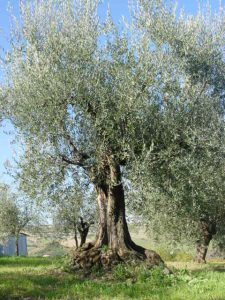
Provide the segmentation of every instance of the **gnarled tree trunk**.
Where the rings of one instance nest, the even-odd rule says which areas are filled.
[[[208,249],[210,242],[212,239],[214,234],[216,234],[216,226],[215,222],[205,219],[202,218],[200,221],[200,225],[202,234],[202,238],[201,239],[197,241],[197,246],[196,261],[200,263],[206,263],[206,257]]]
[[[138,256],[143,256],[143,259],[145,255],[144,253],[145,249],[136,245],[131,239],[126,220],[125,211],[125,203],[124,192],[121,175],[120,166],[112,163],[110,165],[110,183],[108,200],[107,207],[107,228],[108,240],[109,238],[108,244],[109,248],[117,253],[122,258],[128,251],[133,252],[133,251],[137,252]]]
[[[74,264],[75,268],[82,268],[86,267],[89,268],[97,263],[105,267],[109,267],[115,263],[122,262],[138,260],[138,261],[142,260],[147,262],[151,266],[157,265],[164,266],[163,262],[159,255],[153,251],[144,249],[144,248],[135,244],[132,240],[127,225],[125,213],[125,202],[120,165],[116,163],[110,158],[107,168],[107,176],[104,181],[101,181],[101,184],[98,183],[95,187],[97,194],[97,199],[99,211],[99,218],[100,220],[97,234],[95,242],[84,245],[74,256]]]

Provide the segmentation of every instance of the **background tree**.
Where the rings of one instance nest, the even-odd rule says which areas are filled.
[[[89,192],[82,190],[79,186],[75,185],[65,190],[61,197],[59,202],[53,203],[54,207],[53,218],[53,223],[55,227],[56,232],[61,235],[62,233],[67,234],[73,234],[76,248],[80,247],[85,244],[88,233],[91,225],[93,225],[96,221],[96,207],[95,202],[93,198],[94,195]],[[80,244],[78,244],[78,232],[80,237]]]
[[[196,181],[192,181],[192,185],[190,188],[190,178],[184,176],[183,181],[186,181],[189,188],[188,190],[178,190],[169,194],[164,191],[161,193],[151,186],[147,186],[146,181],[141,192],[138,190],[132,192],[128,197],[135,197],[136,203],[133,200],[131,208],[133,213],[136,212],[141,219],[142,224],[145,224],[148,233],[152,240],[162,245],[167,245],[173,248],[187,246],[191,249],[196,245],[197,254],[196,259],[200,262],[205,262],[207,252],[210,242],[214,237],[217,242],[223,237],[224,231],[224,192],[220,194],[223,185],[222,179],[212,186],[208,185],[210,177],[206,177],[205,180],[201,179],[202,182]],[[140,180],[138,184],[140,185]]]
[[[215,232],[215,223],[219,224],[224,217],[224,98],[225,94],[224,33],[225,29],[223,8],[213,17],[209,7],[201,9],[196,17],[186,17],[183,12],[178,18],[175,10],[166,6],[163,1],[147,1],[142,1],[136,12],[136,21],[141,31],[145,32],[143,37],[148,49],[150,40],[157,59],[161,61],[157,66],[156,84],[152,84],[152,94],[161,101],[161,112],[158,117],[161,121],[151,147],[146,149],[145,155],[137,164],[137,175],[134,191],[139,191],[139,205],[143,212],[143,204],[146,194],[141,192],[140,181],[144,181],[143,187],[148,186],[148,194],[145,208],[150,207],[153,213],[145,215],[145,218],[152,218],[165,224],[170,228],[167,221],[171,220],[171,234],[177,229],[175,225],[184,222],[183,227],[187,233],[187,228],[194,224],[198,227],[200,239],[199,250],[199,260],[203,260],[207,250],[209,242]],[[131,174],[132,181],[135,182],[134,174]],[[149,54],[143,47],[143,52]]]
[[[62,182],[75,175],[86,177],[92,183],[96,191],[100,222],[97,236],[92,249],[87,250],[86,257],[94,251],[99,254],[99,261],[127,260],[132,257],[144,259],[148,258],[151,264],[162,264],[161,258],[157,254],[136,245],[131,239],[126,222],[123,177],[125,171],[132,170],[136,162],[145,162],[152,174],[152,182],[160,187],[162,182],[170,183],[170,163],[175,157],[182,159],[186,153],[195,158],[202,148],[207,153],[222,152],[224,141],[224,108],[223,104],[224,72],[224,15],[222,11],[216,17],[201,12],[194,18],[185,18],[183,14],[179,17],[161,1],[138,1],[132,12],[132,22],[121,31],[112,21],[109,13],[106,22],[101,24],[97,14],[99,1],[56,1],[47,1],[35,1],[21,4],[21,15],[23,22],[14,27],[10,54],[6,68],[6,77],[8,81],[4,88],[7,98],[5,108],[6,114],[23,137],[26,150],[20,162],[20,176],[23,189],[36,195],[52,193],[50,182]],[[101,252],[100,248],[106,244],[109,249],[107,254]]]
[[[34,223],[37,217],[34,213],[33,205],[24,198],[22,199],[18,199],[18,196],[10,191],[8,186],[2,185],[0,189],[0,234],[1,238],[5,238],[11,235],[15,236],[16,246],[16,255],[19,255],[19,237],[21,232],[26,229],[26,228],[30,223]]]

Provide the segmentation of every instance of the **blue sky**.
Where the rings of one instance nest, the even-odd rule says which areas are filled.
[[[13,146],[11,145],[12,137],[4,132],[10,132],[13,128],[8,122],[5,122],[1,128],[0,126],[0,181],[10,182],[10,178],[4,174],[5,170],[4,163],[8,160],[12,160],[13,155],[15,148],[13,151]],[[12,1],[4,0],[0,0],[0,47],[8,48],[8,44],[6,36],[9,34],[10,24],[7,9],[9,3],[12,5],[14,14],[17,15],[19,14],[19,0],[10,0]],[[129,14],[128,9],[127,0],[108,0],[110,1],[105,1],[104,5],[100,9],[100,14],[103,14],[108,5],[107,3],[109,2],[110,7],[114,20],[118,21],[122,15],[128,17]],[[178,8],[184,7],[186,14],[195,14],[197,10],[198,6],[198,0],[178,0]],[[219,6],[219,0],[211,0],[210,2],[213,10],[217,10]],[[225,6],[225,0],[222,0],[222,5]],[[206,0],[202,0],[201,3],[206,3]],[[0,78],[1,76],[1,69],[0,71]],[[2,30],[4,33],[3,35]]]

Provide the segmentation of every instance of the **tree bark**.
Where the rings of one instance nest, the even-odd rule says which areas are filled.
[[[97,201],[99,216],[99,221],[98,228],[96,236],[96,240],[95,240],[94,244],[96,248],[102,247],[104,245],[108,245],[107,225],[107,205],[108,189],[108,185],[105,183],[101,182],[101,183],[96,185],[95,188],[97,196]]]
[[[202,234],[202,238],[199,240],[198,240],[196,244],[197,244],[196,259],[198,263],[206,263],[206,257],[208,250],[209,245],[211,240],[212,240],[214,234],[216,234],[216,226],[215,222],[207,220],[208,219],[201,219],[200,222],[200,226]]]
[[[74,228],[74,237],[76,250],[78,248],[78,244],[77,233],[77,227],[75,223]]]
[[[107,211],[107,224],[108,244],[109,248],[117,253],[122,256],[128,250],[134,250],[134,244],[131,239],[128,228],[125,215],[125,203],[124,192],[121,175],[120,166],[115,164],[112,161],[110,164],[110,183],[108,200]]]
[[[105,178],[104,183],[102,182],[95,187],[97,194],[97,200],[100,220],[97,233],[96,240],[94,244],[96,248],[105,245],[111,250],[121,255],[128,250],[135,250],[144,253],[144,249],[135,245],[130,236],[126,220],[125,213],[125,203],[124,192],[121,173],[120,166],[112,161],[110,161],[107,167],[108,171],[109,170],[107,178]]]

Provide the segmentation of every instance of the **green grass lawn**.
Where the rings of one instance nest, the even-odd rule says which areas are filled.
[[[151,273],[143,268],[138,269],[133,269],[121,266],[116,267],[113,273],[104,278],[101,273],[90,279],[82,279],[75,274],[71,274],[64,271],[62,267],[64,263],[62,258],[46,257],[48,258],[36,257],[19,258],[11,257],[0,257],[0,299],[25,299],[29,300],[34,299],[99,299],[143,299],[200,300],[225,300],[225,262],[215,263],[210,263],[204,266],[200,266],[193,263],[170,263],[169,266],[177,269],[173,275],[163,275],[161,271],[156,269]]]

